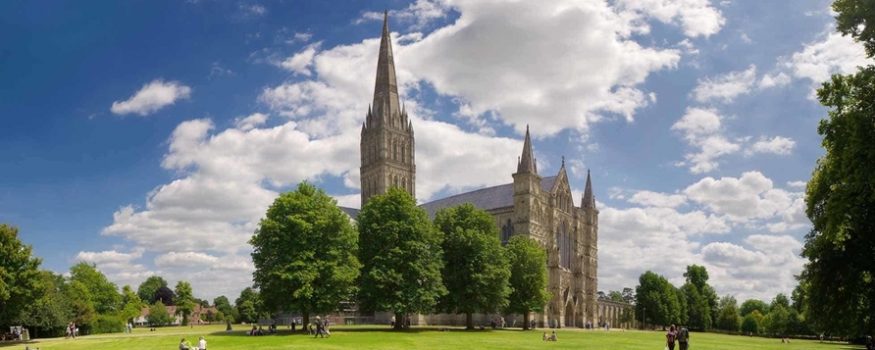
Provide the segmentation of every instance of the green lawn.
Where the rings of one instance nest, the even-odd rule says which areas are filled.
[[[656,350],[664,349],[662,332],[622,331],[588,331],[573,329],[564,329],[557,331],[559,342],[545,342],[541,340],[542,330],[531,331],[511,330],[485,331],[441,331],[437,328],[415,329],[409,331],[397,332],[375,326],[341,327],[332,327],[332,336],[323,340],[300,334],[292,335],[284,330],[280,334],[255,337],[245,335],[245,326],[236,326],[233,332],[224,333],[224,326],[210,326],[160,328],[157,332],[150,332],[146,329],[135,329],[134,334],[121,334],[86,336],[75,339],[58,338],[35,341],[27,344],[31,349],[50,350],[56,349],[71,350],[99,349],[114,350],[177,349],[179,340],[183,337],[195,344],[199,336],[206,336],[210,350],[231,349],[447,349],[477,350],[482,349],[572,349],[603,350],[629,349]],[[783,344],[777,339],[693,333],[690,349],[729,350],[752,349],[827,349],[831,350],[862,349],[844,344],[824,344],[814,341],[793,340],[791,344]],[[0,348],[25,349],[23,344],[0,344]]]

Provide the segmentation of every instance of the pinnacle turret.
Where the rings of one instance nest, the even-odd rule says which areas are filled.
[[[590,172],[588,169],[587,174],[585,189],[582,200],[581,205],[584,208],[595,208],[595,202],[592,188]]]
[[[528,124],[527,126],[522,154],[519,161],[517,173],[526,173],[537,174],[537,169],[535,159],[533,155],[532,146]]]

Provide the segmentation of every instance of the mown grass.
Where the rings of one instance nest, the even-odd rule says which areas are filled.
[[[634,350],[658,350],[664,348],[662,332],[628,331],[613,330],[609,332],[568,329],[557,330],[559,342],[545,342],[541,341],[543,330],[525,331],[514,329],[490,331],[467,331],[456,329],[446,331],[439,328],[415,328],[407,331],[397,332],[377,326],[334,326],[331,338],[319,339],[303,334],[292,334],[287,330],[281,330],[279,334],[253,337],[246,335],[246,326],[235,326],[233,332],[224,332],[224,325],[176,327],[161,328],[154,332],[144,329],[135,329],[134,333],[85,336],[74,339],[55,338],[33,341],[26,344],[0,344],[0,348],[23,349],[27,346],[31,349],[50,350],[86,350],[178,349],[179,340],[184,337],[194,345],[200,336],[206,336],[210,350],[233,349],[243,350],[262,349],[463,349],[468,350],[491,349],[572,349],[605,350],[627,349]],[[706,333],[692,333],[690,349],[728,350],[751,349],[845,350],[863,348],[837,343],[822,343],[815,341],[794,340],[788,344],[782,344],[779,339],[773,339]]]

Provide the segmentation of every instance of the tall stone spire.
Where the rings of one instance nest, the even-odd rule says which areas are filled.
[[[376,122],[385,122],[391,125],[404,126],[401,122],[401,113],[396,78],[390,33],[388,25],[388,13],[384,11],[384,19],[378,59],[376,78],[373,103],[373,115],[378,119]]]
[[[584,208],[595,208],[595,202],[592,188],[590,172],[588,169],[587,174],[586,183],[581,206]]]
[[[522,154],[518,164],[518,168],[517,173],[526,173],[537,174],[536,163],[533,154],[528,124],[527,126]]]

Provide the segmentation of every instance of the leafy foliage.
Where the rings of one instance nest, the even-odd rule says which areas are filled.
[[[235,301],[235,306],[238,317],[237,321],[250,323],[257,322],[260,316],[261,303],[258,291],[250,287],[248,287],[242,290],[240,296]]]
[[[542,311],[551,296],[547,290],[548,277],[545,263],[547,256],[545,251],[538,242],[522,234],[517,234],[510,239],[506,246],[508,257],[510,261],[510,283],[511,291],[507,311],[524,315],[524,329],[528,329],[529,325],[528,319],[530,312]]]
[[[490,313],[506,307],[510,290],[508,284],[510,273],[507,258],[498,237],[498,231],[492,216],[468,203],[459,206],[442,209],[436,214],[435,225],[444,234],[443,247],[445,264],[442,270],[443,281],[449,293],[442,298],[441,307],[445,311],[466,314],[466,329],[474,329],[472,314],[476,312]]]
[[[161,301],[157,301],[149,308],[149,314],[147,317],[147,321],[150,325],[155,326],[163,326],[171,324],[172,320],[171,316],[168,311],[165,305]]]
[[[303,313],[304,323],[308,323],[310,313],[325,313],[338,310],[340,302],[350,300],[355,293],[355,282],[358,277],[360,264],[356,256],[358,237],[349,219],[337,205],[335,200],[312,185],[302,182],[295,191],[281,194],[270,207],[250,242],[254,248],[252,256],[256,269],[254,276],[255,286],[261,291],[260,295],[265,307],[272,311],[297,311]]]
[[[836,17],[838,31],[846,35],[850,35],[863,44],[869,57],[875,56],[875,4],[870,0],[836,0],[832,6],[833,10],[838,14]]]
[[[144,303],[154,303],[156,294],[160,287],[168,287],[168,283],[160,276],[155,275],[149,277],[143,282],[139,285],[137,292],[138,295]]]
[[[226,296],[222,295],[214,299],[213,304],[216,308],[222,315],[222,319],[227,320],[233,322],[238,318],[235,308],[230,304],[230,302]]]
[[[39,276],[39,267],[41,260],[31,256],[32,248],[22,243],[18,238],[18,232],[17,228],[0,223],[0,326],[6,326],[11,325],[22,317],[22,312],[27,305],[32,303],[37,297],[35,293]]]
[[[740,307],[740,313],[742,316],[746,316],[754,311],[758,311],[762,315],[767,314],[769,310],[769,305],[762,300],[754,299],[748,299],[743,302]]]
[[[720,299],[718,306],[718,316],[716,324],[717,328],[728,331],[735,332],[739,330],[741,325],[741,318],[739,314],[738,307],[736,299],[732,296],[727,295]]]
[[[104,274],[97,269],[95,265],[84,262],[80,262],[70,268],[71,280],[81,282],[88,290],[93,302],[95,311],[99,313],[112,313],[118,311],[121,301],[121,296],[118,291],[118,287],[114,283],[110,282]]]
[[[175,288],[175,297],[174,301],[176,306],[176,313],[182,315],[182,325],[188,325],[189,321],[189,317],[196,305],[193,294],[192,288],[189,282],[183,281],[179,281]]]
[[[359,240],[360,247],[359,258],[362,264],[359,295],[360,307],[366,311],[386,310],[394,312],[397,319],[408,313],[431,311],[439,298],[447,293],[441,278],[442,259],[441,234],[433,226],[424,210],[416,206],[414,199],[405,191],[397,188],[392,188],[385,194],[372,197],[364,206],[358,216]],[[396,322],[396,327],[400,328],[401,322]]]
[[[650,271],[647,271],[639,277],[639,284],[636,289],[637,302],[636,307],[636,313],[638,320],[646,324],[655,324],[664,326],[682,323],[684,318],[682,305],[686,305],[686,303],[681,303],[682,296],[678,290],[662,276]]]

